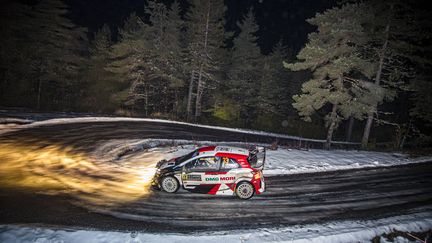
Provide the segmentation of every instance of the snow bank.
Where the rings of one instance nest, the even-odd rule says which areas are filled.
[[[28,124],[33,122],[33,120],[17,118],[1,118],[0,116],[0,124]]]
[[[254,230],[211,232],[188,234],[163,234],[139,232],[117,232],[69,229],[54,229],[35,227],[8,225],[0,225],[0,242],[102,242],[120,243],[127,242],[186,242],[190,243],[197,242],[217,243],[224,242],[293,242],[297,243],[304,242],[336,243],[341,242],[370,242],[372,238],[395,230],[407,232],[423,232],[432,229],[432,211],[421,213],[392,217],[376,220],[350,221],[341,221],[322,224],[300,225],[289,227],[271,229],[265,228]]]
[[[61,124],[81,123],[98,122],[126,122],[131,121],[140,122],[154,122],[174,124],[178,124],[197,127],[205,128],[228,131],[245,133],[250,134],[268,136],[280,138],[305,141],[312,142],[317,142],[324,143],[326,140],[302,138],[301,137],[275,133],[261,131],[245,129],[223,127],[219,126],[214,126],[198,124],[167,120],[162,119],[140,118],[114,117],[78,117],[76,118],[58,118],[41,121],[37,121],[30,124],[19,127],[19,129],[29,128],[33,127],[50,125]],[[355,145],[360,143],[345,142],[343,141],[334,141],[333,144],[350,144]],[[11,131],[12,130],[2,130],[0,134]]]
[[[432,156],[428,156],[412,158],[405,154],[397,153],[376,152],[349,150],[321,150],[317,149],[309,150],[298,150],[279,147],[279,150],[267,150],[264,174],[269,175],[294,174],[320,172],[342,170],[391,166],[432,161]],[[158,158],[169,159],[181,156],[190,152],[202,146],[212,145],[216,145],[213,141],[170,140],[164,139],[146,139],[144,140],[113,140],[101,146],[99,150],[95,151],[95,157],[104,157],[119,158],[118,154],[120,154],[126,149],[132,152],[121,158],[127,161],[138,161],[142,158],[148,158],[149,153]],[[217,145],[227,145],[243,147],[252,145],[269,146],[268,144],[248,144],[237,142],[218,142]]]
[[[0,134],[5,131],[13,130],[14,129],[18,128],[22,125],[25,124],[29,124],[33,122],[32,120],[16,118],[1,118],[0,116]]]
[[[264,172],[266,175],[287,174],[307,173],[329,171],[352,169],[367,168],[401,165],[415,163],[428,162],[432,161],[432,156],[427,156],[412,158],[405,154],[397,153],[376,152],[349,150],[323,150],[315,149],[306,151],[304,150],[298,150],[279,148],[277,151],[267,150],[266,159],[266,163]]]

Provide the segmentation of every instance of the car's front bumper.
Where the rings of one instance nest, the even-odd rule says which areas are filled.
[[[160,189],[160,183],[159,185],[160,178],[160,176],[161,178],[160,173],[156,172],[151,181],[151,187],[155,189]]]

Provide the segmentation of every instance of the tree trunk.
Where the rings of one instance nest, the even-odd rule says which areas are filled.
[[[366,122],[366,123],[363,134],[361,147],[364,149],[366,149],[368,145],[369,137],[371,128],[373,121],[374,113],[375,115],[376,106],[373,106],[369,112],[368,111],[368,116]]]
[[[354,117],[351,116],[349,119],[349,121],[346,134],[346,141],[349,142],[350,142],[352,138],[352,134],[354,122],[354,120],[355,122]]]
[[[399,145],[399,149],[402,150],[403,150],[406,139],[411,129],[412,123],[412,119],[410,119],[407,127],[405,132],[402,137],[401,141]]]
[[[204,91],[203,75],[204,61],[205,60],[201,60],[200,65],[199,75],[198,82],[196,98],[195,111],[195,121],[198,120],[198,117],[201,116],[201,109],[202,95]],[[206,18],[206,22],[204,40],[203,50],[205,54],[205,55],[200,58],[208,58],[207,48],[208,42],[209,25],[210,15],[210,3],[208,3],[208,8]]]
[[[368,144],[370,132],[373,123],[373,119],[375,114],[377,110],[377,106],[378,104],[374,103],[376,104],[373,104],[368,113],[368,115],[362,138],[362,149],[366,149]],[[375,78],[375,84],[378,85],[380,84],[381,77],[384,60],[384,53],[387,46],[388,41],[386,40],[383,46],[379,63],[379,67]]]
[[[174,115],[174,119],[176,120],[178,119],[179,109],[179,103],[178,90],[176,87],[174,90],[174,98],[175,100],[173,105]]]
[[[192,114],[192,106],[193,92],[194,80],[195,72],[196,71],[192,70],[188,94],[187,109],[187,119],[189,122]]]
[[[37,100],[37,104],[36,109],[39,110],[40,108],[41,91],[42,89],[42,81],[40,77],[38,80],[38,85]]]
[[[4,95],[7,89],[7,71],[5,68],[4,71],[0,72],[2,73],[2,84],[0,88],[0,97],[3,97],[4,99]]]
[[[204,89],[203,84],[203,78],[202,76],[203,66],[201,63],[201,65],[198,78],[198,84],[196,94],[195,114],[195,121],[197,121],[199,116],[201,116],[201,105],[202,97]]]
[[[145,94],[145,117],[148,117],[148,109],[149,93],[147,85],[145,85],[145,92],[144,90]]]
[[[385,53],[387,49],[389,37],[390,22],[390,18],[385,29],[385,40],[381,48],[380,55],[379,65],[375,78],[375,84],[378,85],[380,84],[383,67],[386,54]],[[361,148],[366,149],[368,145],[369,137],[371,128],[373,121],[374,116],[377,110],[377,105],[379,104],[373,104],[368,113],[368,115],[362,138],[362,143]],[[391,9],[393,9],[393,5],[392,4]]]
[[[325,149],[329,150],[331,146],[331,144],[333,133],[335,129],[336,125],[337,107],[338,106],[334,104],[332,110],[330,118],[330,123],[327,134],[326,142],[324,146]]]

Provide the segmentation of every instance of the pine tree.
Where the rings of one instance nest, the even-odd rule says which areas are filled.
[[[109,65],[108,69],[123,78],[130,86],[128,98],[126,104],[130,107],[138,110],[143,110],[146,116],[159,112],[167,113],[178,106],[178,89],[184,85],[183,80],[184,76],[182,54],[182,34],[183,22],[180,17],[180,5],[175,1],[168,9],[164,3],[154,1],[149,1],[145,11],[149,16],[149,24],[144,23],[136,14],[132,14],[126,21],[120,32],[120,41],[112,47],[111,57],[114,61]]]
[[[422,40],[418,39],[424,37],[425,30],[420,28],[426,25],[418,22],[421,10],[412,8],[412,4],[405,1],[394,0],[385,2],[367,1],[366,3],[369,8],[364,10],[373,16],[364,21],[367,32],[368,40],[365,46],[367,52],[365,55],[367,59],[375,64],[375,75],[373,81],[376,86],[386,91],[386,95],[374,100],[368,112],[362,140],[362,147],[367,148],[370,133],[373,122],[378,116],[378,106],[386,101],[390,101],[394,99],[396,94],[402,90],[406,90],[408,80],[414,77],[416,68],[426,61],[419,57],[418,52],[422,52]]]
[[[229,93],[238,100],[241,105],[240,117],[243,119],[246,126],[250,126],[252,121],[256,116],[256,112],[259,101],[260,79],[263,64],[262,62],[263,56],[256,42],[257,40],[256,33],[258,30],[258,26],[255,21],[253,10],[250,8],[243,21],[239,22],[240,34],[234,39],[230,65],[227,75],[231,87]]]
[[[217,80],[217,73],[221,65],[220,57],[224,39],[224,18],[225,8],[222,0],[209,0],[207,1],[193,0],[190,8],[187,14],[187,56],[188,66],[187,70],[190,74],[190,79],[188,95],[187,109],[188,119],[190,119],[192,112],[192,102],[195,95],[195,110],[194,115],[196,121],[201,115],[204,90],[210,87],[214,87]]]
[[[181,11],[180,4],[175,0],[168,11],[168,21],[166,29],[167,50],[170,50],[170,55],[171,65],[170,69],[173,77],[176,77],[170,79],[170,88],[173,89],[174,95],[174,99],[173,110],[176,118],[180,112],[180,101],[181,97],[180,95],[182,88],[187,85],[184,80],[187,80],[186,73],[186,68],[184,62],[184,54],[185,50],[184,41],[185,37],[183,32],[185,25],[184,21],[181,18]]]
[[[132,14],[126,21],[120,32],[120,40],[112,47],[111,56],[113,62],[109,65],[108,70],[113,72],[130,84],[129,94],[126,104],[130,107],[138,111],[143,110],[146,116],[161,112],[166,114],[178,105],[178,99],[177,90],[183,86],[183,75],[184,77],[182,54],[182,32],[183,22],[180,17],[180,6],[176,1],[168,9],[164,3],[153,1],[149,1],[145,10],[149,17],[149,24],[144,23],[136,14]]]
[[[114,74],[106,69],[110,62],[110,50],[113,43],[111,37],[112,33],[108,25],[104,24],[95,34],[90,46],[90,59],[87,71],[87,84],[84,91],[86,97],[83,106],[89,110],[101,112],[113,112],[119,105],[114,101],[113,96],[121,87]]]
[[[153,60],[148,79],[158,81],[158,89],[164,93],[163,99],[160,99],[159,107],[164,107],[164,113],[168,112],[168,106],[178,106],[178,97],[176,92],[184,85],[183,80],[184,76],[182,54],[182,34],[183,22],[180,16],[180,5],[175,1],[171,6],[171,8],[167,8],[164,4],[153,1],[149,1],[149,5],[146,11],[150,16],[150,25],[148,29],[149,36],[148,41],[151,46],[149,60]],[[171,103],[174,99],[174,104]]]
[[[415,68],[416,75],[410,81],[410,86],[412,106],[410,110],[410,117],[420,119],[421,123],[428,125],[432,124],[432,70],[432,49],[430,44],[432,43],[432,36],[429,34],[432,33],[432,20],[429,18],[430,12],[426,10],[416,8],[411,12],[415,13],[414,23],[411,27],[410,36],[410,48],[404,48],[409,50],[409,58]]]
[[[169,68],[170,74],[175,77],[170,79],[170,87],[177,88],[184,86],[184,64],[183,55],[184,49],[183,44],[184,36],[183,34],[184,22],[181,18],[181,10],[180,5],[178,1],[174,1],[168,10],[167,16],[166,37],[166,48],[169,52],[169,58],[171,64]]]
[[[119,41],[111,47],[110,56],[112,60],[106,68],[109,71],[114,73],[120,80],[128,85],[127,90],[124,90],[117,95],[126,105],[133,109],[144,110],[146,117],[149,113],[150,105],[150,94],[152,91],[152,85],[146,77],[148,68],[152,66],[151,60],[148,57],[150,56],[149,51],[152,47],[147,41],[148,35],[147,25],[143,22],[141,18],[134,13],[132,13],[126,20],[123,26],[119,31]]]
[[[374,16],[374,21],[369,23],[375,25],[375,27],[370,29],[373,35],[379,35],[373,39],[370,43],[378,43],[372,46],[376,53],[378,53],[375,59],[377,63],[377,68],[374,80],[374,84],[381,86],[383,81],[383,77],[384,64],[387,57],[387,53],[389,53],[390,27],[392,20],[394,16],[394,4],[385,7],[390,7],[390,11],[387,9],[378,14],[379,16]],[[377,99],[371,107],[367,115],[366,125],[365,126],[362,141],[362,148],[366,148],[368,143],[370,131],[377,108],[378,104],[384,100],[382,99]],[[382,10],[383,5],[378,7]],[[378,31],[374,29],[377,27]],[[376,17],[378,17],[378,22],[376,18]],[[382,21],[384,18],[384,22]]]
[[[82,70],[86,64],[86,60],[83,55],[87,41],[86,38],[86,29],[78,27],[65,17],[68,12],[68,6],[59,0],[45,0],[40,2],[32,8],[23,8],[27,9],[15,26],[19,31],[12,33],[21,44],[19,51],[22,54],[21,59],[29,77],[28,83],[34,83],[36,92],[35,105],[37,109],[41,108],[43,100],[48,100],[55,104],[55,108],[71,108],[75,103],[78,97]]]
[[[111,36],[112,34],[109,26],[105,24],[95,33],[94,38],[94,40],[90,48],[90,54],[96,59],[105,59],[104,57],[109,55],[109,48],[111,47],[112,43]]]
[[[27,91],[33,88],[29,79],[32,75],[28,61],[30,55],[32,50],[23,41],[23,37],[17,33],[22,32],[22,27],[26,22],[27,15],[31,12],[31,7],[27,5],[13,1],[6,1],[0,10],[0,31],[2,38],[0,38],[0,76],[1,80],[0,87],[0,102],[4,105],[8,104],[21,105],[28,105],[28,101],[22,97],[28,97],[32,94]],[[21,97],[19,101],[16,100],[17,97]]]
[[[31,45],[36,51],[36,57],[32,63],[33,66],[39,75],[37,97],[37,108],[39,108],[44,84],[49,86],[49,82],[54,82],[57,86],[54,91],[54,100],[58,103],[60,107],[71,107],[77,98],[75,95],[79,93],[80,78],[79,75],[83,69],[86,61],[81,54],[85,48],[87,42],[86,35],[86,29],[78,27],[68,19],[63,16],[68,12],[67,6],[62,2],[57,0],[46,0],[41,2],[33,9],[30,27],[34,30],[27,33],[35,40]]]
[[[263,67],[261,71],[261,76],[260,80],[261,84],[259,92],[259,101],[258,106],[261,111],[265,113],[272,113],[281,115],[287,113],[286,108],[289,105],[291,97],[289,96],[288,83],[286,79],[287,77],[287,70],[283,66],[283,62],[287,56],[287,51],[280,40],[273,49],[264,59],[264,63]]]
[[[421,76],[417,79],[412,81],[411,87],[414,92],[416,92],[412,95],[411,99],[413,103],[413,106],[410,111],[410,115],[414,117],[419,118],[424,121],[426,121],[426,124],[432,124],[432,92],[431,94],[432,87],[431,76],[427,77]]]
[[[297,57],[301,61],[297,63],[287,64],[284,66],[294,71],[308,69],[313,72],[313,78],[302,85],[302,94],[294,96],[294,108],[298,110],[300,116],[307,121],[311,121],[311,116],[319,111],[327,113],[324,118],[326,122],[327,134],[325,148],[329,149],[331,144],[333,133],[339,124],[341,120],[346,119],[351,116],[361,119],[366,110],[367,104],[358,101],[369,94],[371,89],[363,82],[359,82],[349,77],[354,72],[358,72],[369,78],[371,74],[371,65],[359,57],[358,52],[358,47],[364,37],[364,31],[359,21],[352,21],[353,18],[363,18],[364,13],[360,11],[364,6],[360,4],[347,4],[339,8],[335,8],[328,10],[321,14],[317,14],[314,18],[308,20],[309,23],[318,27],[318,31],[313,33],[309,34],[307,44],[300,52]]]

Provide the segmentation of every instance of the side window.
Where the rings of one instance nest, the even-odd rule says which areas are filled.
[[[240,166],[235,159],[230,158],[226,157],[221,157],[221,163],[222,161],[221,168],[222,169],[232,169],[239,168]]]
[[[215,157],[213,156],[211,157],[205,157],[199,158],[190,162],[185,165],[186,170],[189,171],[215,171],[219,169],[219,161],[220,163],[219,157]]]

